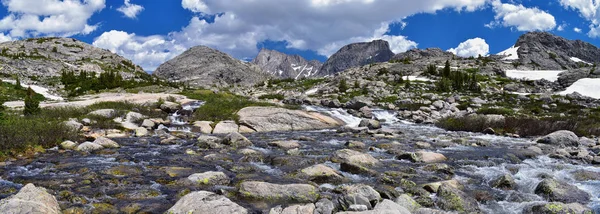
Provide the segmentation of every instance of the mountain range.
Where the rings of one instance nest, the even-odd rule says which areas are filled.
[[[191,86],[209,87],[250,86],[269,79],[282,78],[300,79],[332,76],[350,68],[390,61],[404,61],[391,67],[392,71],[407,74],[423,72],[429,64],[442,65],[447,60],[463,58],[438,48],[414,49],[402,53],[394,54],[391,50],[388,42],[383,40],[374,41],[349,44],[343,47],[322,63],[315,60],[309,61],[298,55],[289,55],[274,50],[262,49],[251,62],[243,62],[217,50],[204,46],[193,47],[159,66],[153,74],[157,77],[175,82],[185,83]],[[99,73],[112,70],[119,70],[125,78],[133,78],[145,74],[141,67],[118,55],[70,38],[40,38],[0,43],[0,61],[1,65],[0,76],[8,77],[18,76],[26,81],[42,79],[40,84],[47,85],[56,84],[56,79],[62,70],[89,71]],[[486,57],[487,63],[475,65],[484,73],[501,73],[507,69],[530,70],[571,70],[593,65],[600,62],[600,49],[589,43],[579,40],[570,40],[544,32],[529,32],[519,37],[514,46],[498,54]]]

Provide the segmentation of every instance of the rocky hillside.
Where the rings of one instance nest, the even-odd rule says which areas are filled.
[[[0,77],[9,77],[18,76],[26,82],[31,80],[35,81],[39,80],[39,84],[53,85],[58,82],[62,70],[84,71],[100,73],[107,71],[112,71],[116,70],[121,71],[121,75],[126,78],[130,78],[145,74],[142,68],[134,64],[129,60],[107,50],[98,48],[77,40],[70,38],[36,38],[18,41],[6,42],[0,44]]]
[[[217,50],[204,46],[197,46],[189,49],[180,55],[164,63],[158,67],[154,73],[155,76],[172,81],[180,82],[188,84],[193,87],[205,87],[209,86],[224,87],[235,85],[240,85],[249,86],[268,79],[270,75],[263,72],[257,67],[248,63],[245,63]]]
[[[326,61],[318,74],[320,76],[332,75],[353,67],[357,67],[373,63],[389,61],[395,54],[390,50],[389,43],[383,40],[375,40],[370,42],[356,43],[350,44],[343,47]]]
[[[518,61],[523,65],[542,70],[562,70],[582,67],[591,62],[591,64],[600,62],[600,49],[589,43],[578,40],[570,40],[545,32],[531,32],[522,35],[514,45],[518,48],[517,52],[519,57]]]
[[[323,64],[316,60],[309,61],[298,55],[289,55],[273,50],[266,49],[262,49],[259,53],[254,59],[251,63],[256,65],[262,69],[262,71],[266,72],[274,76],[281,78],[295,78],[293,79],[313,77],[320,69]]]

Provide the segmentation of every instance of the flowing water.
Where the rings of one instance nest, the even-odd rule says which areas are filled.
[[[400,172],[417,184],[422,184],[455,178],[465,184],[467,193],[482,191],[491,194],[491,199],[480,202],[480,208],[487,213],[521,213],[524,208],[533,204],[543,203],[544,199],[532,193],[543,175],[551,175],[556,179],[570,183],[592,195],[592,201],[586,205],[600,212],[600,179],[591,181],[576,181],[571,173],[578,170],[600,172],[600,168],[589,165],[575,165],[544,156],[530,157],[523,154],[523,148],[533,145],[532,139],[512,138],[461,132],[450,132],[431,126],[413,124],[399,120],[394,113],[383,110],[374,110],[374,117],[385,121],[383,127],[404,133],[397,138],[375,137],[368,135],[342,133],[332,130],[256,133],[246,135],[255,145],[249,148],[264,154],[259,157],[250,157],[239,154],[236,150],[199,148],[194,137],[185,138],[172,145],[161,145],[159,137],[115,139],[122,147],[90,154],[53,149],[32,159],[18,160],[11,162],[0,168],[0,199],[13,194],[24,184],[31,183],[45,187],[58,199],[62,209],[78,207],[90,210],[93,203],[108,203],[119,209],[135,202],[143,206],[142,211],[153,213],[162,213],[174,204],[182,194],[189,191],[204,190],[221,192],[243,206],[257,211],[265,210],[274,205],[247,201],[235,195],[235,184],[245,180],[257,180],[275,183],[306,183],[305,179],[294,177],[299,169],[321,163],[339,170],[340,164],[331,162],[329,157],[337,150],[346,148],[344,144],[350,140],[357,140],[365,143],[369,149],[362,150],[385,163],[373,168],[379,175],[359,175],[342,172],[346,183],[361,183],[370,185],[378,189],[385,185],[381,180],[387,172]],[[453,173],[426,170],[427,164],[397,160],[392,150],[417,151],[416,142],[426,142],[432,146],[428,150],[444,154],[450,160],[445,162],[454,169]],[[232,179],[230,186],[197,186],[186,181],[188,175],[207,171],[222,171]],[[306,109],[329,114],[353,126],[358,126],[360,120],[341,109],[332,109],[310,106]],[[299,156],[288,155],[286,151],[269,146],[272,141],[297,139],[302,145]],[[516,190],[500,190],[489,186],[490,181],[504,174],[512,174],[517,184]],[[187,136],[197,136],[181,118],[181,111],[173,115],[172,121],[181,121],[160,128],[173,132],[185,132]],[[319,184],[323,194],[337,194],[332,191],[338,184]],[[202,104],[198,103],[194,106],[186,107],[190,112]]]

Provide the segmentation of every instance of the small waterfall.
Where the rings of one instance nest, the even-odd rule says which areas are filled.
[[[318,112],[327,114],[338,119],[342,121],[349,127],[358,127],[359,124],[362,119],[354,116],[346,112],[346,110],[338,108],[330,108],[315,106],[304,106],[305,110],[310,111]]]
[[[377,120],[384,121],[384,123],[388,124],[397,123],[401,121],[397,118],[397,114],[393,112],[392,111],[379,109],[376,109],[372,111],[372,112],[374,116]]]
[[[196,101],[188,103],[187,103],[183,105],[181,109],[170,115],[168,117],[171,122],[171,126],[169,127],[162,125],[159,126],[158,129],[165,129],[171,131],[191,132],[191,128],[190,127],[186,127],[184,126],[188,124],[187,123],[183,118],[183,112],[193,113],[196,109],[200,108],[206,102],[202,101]]]

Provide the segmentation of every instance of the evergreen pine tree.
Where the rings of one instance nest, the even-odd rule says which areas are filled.
[[[346,92],[348,89],[348,87],[345,79],[341,79],[339,85],[339,91],[342,92]]]
[[[355,80],[354,84],[354,88],[360,88],[360,84],[359,84],[358,80]]]
[[[408,76],[407,77],[405,81],[404,80],[405,84],[405,88],[408,89],[411,87],[411,82]],[[403,77],[400,78],[403,79]]]
[[[19,76],[16,76],[16,81],[15,86],[14,86],[16,90],[20,90],[22,89],[21,84],[21,82]]]
[[[445,63],[445,65],[443,70],[443,74],[442,76],[447,78],[450,77],[451,72],[450,63],[448,60]]]
[[[40,110],[39,105],[39,101],[38,101],[34,99],[35,93],[31,88],[30,86],[27,91],[27,94],[25,98],[25,106],[23,112],[26,116],[37,114]]]

